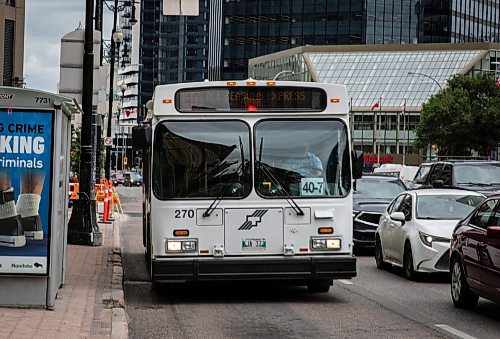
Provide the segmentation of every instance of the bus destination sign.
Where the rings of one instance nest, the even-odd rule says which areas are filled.
[[[257,111],[264,112],[285,112],[295,111],[308,112],[306,111],[316,112],[323,111],[326,107],[326,93],[321,88],[293,87],[231,87],[189,88],[180,90],[176,93],[175,100],[176,109],[181,112],[216,112],[220,113],[243,112]]]

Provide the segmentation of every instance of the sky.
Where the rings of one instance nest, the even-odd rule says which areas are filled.
[[[60,68],[59,70],[60,58],[61,38],[68,33],[77,29],[80,24],[84,29],[85,21],[85,0],[26,0],[24,55],[24,74],[26,87],[56,93],[59,80]],[[104,6],[104,36],[111,36],[112,13]]]

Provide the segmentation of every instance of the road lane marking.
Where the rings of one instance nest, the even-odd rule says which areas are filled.
[[[477,339],[476,337],[469,335],[463,332],[445,324],[435,324],[435,326],[440,328],[460,338],[467,339]]]
[[[338,281],[343,284],[348,285],[353,285],[354,283],[349,280],[341,279],[338,280]]]

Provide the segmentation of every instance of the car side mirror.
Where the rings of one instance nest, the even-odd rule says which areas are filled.
[[[145,125],[134,126],[132,129],[132,138],[133,146],[137,148],[149,148],[151,145],[152,128],[150,124],[143,124]]]
[[[392,220],[399,221],[403,223],[405,222],[405,216],[403,212],[394,212],[392,213],[391,213],[390,217]]]
[[[362,177],[363,170],[364,164],[364,155],[362,151],[358,150],[353,150],[352,153],[352,175],[353,179],[358,179]]]
[[[433,188],[440,188],[444,186],[444,181],[442,180],[435,180],[432,184]]]
[[[487,238],[496,239],[500,239],[500,226],[491,226],[487,228]]]

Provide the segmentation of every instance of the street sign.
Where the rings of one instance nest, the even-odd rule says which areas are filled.
[[[104,141],[104,145],[110,147],[108,146],[113,146],[113,138],[111,137],[105,137]]]

